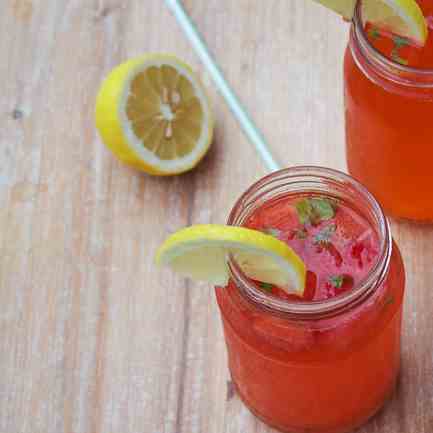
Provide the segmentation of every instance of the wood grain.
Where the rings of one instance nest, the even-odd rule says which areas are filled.
[[[2,93],[0,100],[0,426],[1,433],[137,433],[262,433],[272,431],[250,415],[235,395],[227,374],[225,347],[212,288],[184,280],[153,266],[153,253],[162,240],[172,231],[191,223],[223,222],[238,195],[265,171],[161,0],[3,0],[0,17],[0,78]],[[190,0],[184,2],[235,89],[269,140],[277,159],[283,164],[314,163],[344,169],[342,86],[341,68],[347,29],[340,19],[310,1]],[[164,180],[145,176],[120,165],[101,144],[93,125],[94,98],[101,80],[116,63],[147,51],[176,52],[199,71],[213,96],[218,125],[214,146],[208,157],[194,172]],[[393,222],[394,235],[405,257],[408,279],[404,327],[403,368],[398,392],[384,410],[359,432],[366,433],[431,433],[433,429],[433,340],[430,332],[433,309],[433,228]]]

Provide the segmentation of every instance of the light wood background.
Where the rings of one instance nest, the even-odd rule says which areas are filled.
[[[266,172],[161,0],[1,0],[0,11],[0,418],[0,433],[262,433],[272,431],[250,415],[233,393],[226,368],[226,354],[213,290],[206,285],[196,284],[154,267],[152,254],[166,235],[190,223],[223,223],[235,199],[253,182]],[[309,0],[187,0],[185,4],[235,89],[268,139],[278,160],[284,165],[314,163],[344,169],[344,146],[342,89],[342,60],[348,28],[340,19]],[[168,179],[151,178],[122,166],[104,148],[95,132],[93,117],[95,95],[102,78],[116,63],[147,51],[168,51],[183,57],[200,72],[213,97],[218,124],[213,149],[201,165],[189,174]],[[359,432],[366,433],[433,433],[433,227],[393,223],[394,235],[404,254],[408,278],[403,341],[403,368],[398,392],[384,410]]]

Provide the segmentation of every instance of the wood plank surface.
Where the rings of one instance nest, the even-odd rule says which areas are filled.
[[[0,15],[0,251],[0,433],[263,433],[273,431],[254,418],[242,405],[230,386],[222,332],[213,290],[207,285],[190,282],[153,266],[153,251],[170,232],[192,223],[223,223],[236,198],[255,180],[267,173],[161,0],[1,0]],[[344,169],[344,145],[342,91],[342,59],[347,38],[347,26],[337,17],[309,0],[186,0],[186,6],[228,78],[269,141],[277,158],[284,166],[309,162]],[[198,69],[213,98],[218,123],[212,151],[194,172],[177,177],[161,179],[142,175],[118,163],[101,144],[93,124],[94,99],[102,78],[119,62],[147,51],[174,52]],[[433,227],[394,222],[393,229],[405,260],[408,277],[403,340],[403,368],[397,393],[385,409],[362,429],[362,433],[433,433],[433,341],[431,331],[433,312]]]

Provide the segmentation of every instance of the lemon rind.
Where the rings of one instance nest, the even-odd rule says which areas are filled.
[[[108,148],[123,162],[150,174],[163,176],[183,173],[195,167],[208,151],[212,139],[214,127],[214,118],[209,98],[197,75],[193,72],[191,68],[175,56],[168,54],[150,54],[128,61],[116,67],[105,80],[97,97],[95,113],[96,126]],[[204,122],[199,140],[192,152],[185,156],[172,161],[162,160],[145,148],[135,135],[126,114],[126,102],[128,98],[132,79],[141,71],[150,66],[159,66],[167,64],[174,67],[190,81],[195,93],[202,105],[204,112]]]
[[[230,253],[236,254],[238,252],[245,251],[270,257],[288,277],[286,282],[295,284],[292,288],[297,294],[302,294],[305,288],[306,270],[304,262],[287,244],[269,235],[253,230],[242,227],[211,225],[196,225],[180,230],[169,237],[159,249],[156,255],[156,262],[160,265],[169,265],[178,257],[191,251],[200,250],[202,246],[225,250],[227,259]],[[228,267],[226,268],[227,275],[221,276],[221,281],[227,281],[229,273]]]

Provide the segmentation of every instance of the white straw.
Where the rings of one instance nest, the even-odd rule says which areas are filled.
[[[271,171],[275,171],[281,169],[273,157],[263,135],[258,129],[232,89],[225,79],[221,70],[212,57],[205,43],[198,32],[193,22],[186,12],[182,4],[181,0],[165,0],[166,4],[170,8],[182,29],[188,38],[197,54],[207,69],[219,91],[223,96],[230,109],[237,119],[245,134],[253,144],[266,166]]]

